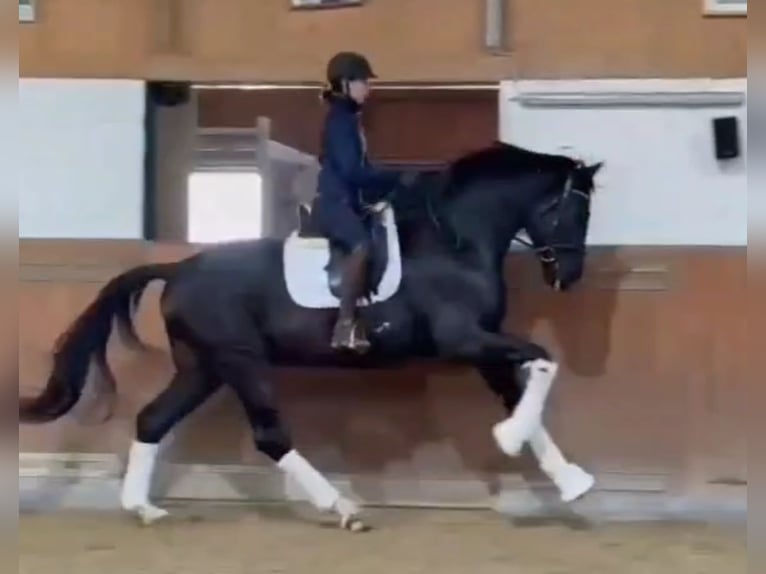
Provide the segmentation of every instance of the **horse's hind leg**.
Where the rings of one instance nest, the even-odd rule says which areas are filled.
[[[126,473],[123,482],[121,496],[121,504],[124,509],[135,514],[147,525],[167,516],[166,511],[153,505],[150,501],[151,482],[157,459],[160,442],[174,426],[203,403],[220,387],[220,383],[208,376],[199,366],[191,350],[182,343],[172,341],[173,355],[176,371],[168,386],[138,414],[136,421],[136,437],[130,448]]]
[[[364,525],[356,516],[359,510],[356,504],[342,496],[340,492],[292,446],[292,441],[277,409],[272,384],[264,378],[264,363],[257,352],[245,345],[220,349],[216,354],[216,375],[234,389],[242,404],[253,431],[255,444],[258,450],[270,458],[291,479],[298,483],[308,495],[311,502],[320,512],[335,512],[339,517],[342,528],[357,531],[364,529]],[[257,345],[255,336],[249,345]]]

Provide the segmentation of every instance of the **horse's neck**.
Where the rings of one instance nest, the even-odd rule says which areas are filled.
[[[447,204],[445,211],[445,215],[452,233],[467,249],[469,255],[474,263],[484,269],[493,273],[501,272],[502,265],[513,237],[519,232],[521,219],[516,210],[509,210],[499,197],[495,200],[473,201],[469,198],[458,198]],[[508,214],[499,218],[498,213]]]
[[[399,241],[405,256],[418,257],[431,255],[452,256],[455,251],[455,242],[448,231],[444,229],[430,217],[424,216],[416,219],[406,219],[398,224]]]
[[[462,235],[450,225],[445,225],[445,221],[438,222],[431,218],[411,220],[399,225],[399,236],[403,257],[410,259],[436,258],[452,260],[462,267],[481,274],[492,288],[496,287],[499,304],[503,306],[505,288],[504,263],[510,239],[503,245],[495,245],[486,235],[474,236],[468,234]]]
[[[512,213],[498,220],[498,213],[507,212],[507,201],[498,193],[494,198],[491,193],[480,195],[457,195],[450,197],[448,172],[435,174],[415,188],[403,192],[396,197],[394,209],[400,222],[400,239],[409,255],[418,256],[434,254],[451,257],[480,268],[494,275],[501,271],[502,263],[512,238],[518,231],[520,218]]]

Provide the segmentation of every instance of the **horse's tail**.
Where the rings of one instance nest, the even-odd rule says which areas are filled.
[[[133,326],[132,313],[149,283],[154,280],[169,280],[175,273],[179,263],[145,265],[133,268],[111,279],[100,291],[98,295],[59,338],[55,345],[52,370],[44,390],[38,397],[19,397],[19,423],[44,423],[54,421],[69,412],[79,400],[85,386],[91,362],[96,363],[111,395],[115,394],[115,381],[106,359],[107,345],[111,334],[113,322],[117,321],[122,334],[132,341],[140,343]]]

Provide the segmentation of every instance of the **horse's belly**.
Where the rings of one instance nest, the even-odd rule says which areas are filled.
[[[267,337],[274,358],[282,363],[307,364],[326,364],[337,360],[338,354],[330,345],[333,327],[337,316],[337,310],[308,310],[298,313],[291,313],[282,317],[277,324],[270,326]],[[360,321],[364,322],[372,347],[368,358],[384,359],[403,358],[420,354],[426,350],[425,345],[417,343],[418,338],[413,328],[414,322],[411,316],[403,311],[389,306],[382,305],[363,309],[359,313]]]

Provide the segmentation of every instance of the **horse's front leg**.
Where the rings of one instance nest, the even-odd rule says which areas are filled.
[[[515,365],[525,374],[523,384],[519,385],[518,396],[509,417],[495,425],[493,432],[495,438],[501,449],[510,456],[518,456],[525,442],[529,441],[542,423],[542,415],[548,395],[558,370],[558,364],[552,361],[548,352],[538,345],[517,337],[492,333],[475,328],[463,329],[456,329],[454,323],[451,329],[444,328],[437,332],[441,334],[442,352],[475,365],[501,365],[513,373]]]
[[[594,477],[577,465],[570,462],[566,459],[545,428],[542,422],[531,436],[529,441],[531,449],[541,469],[557,487],[562,501],[566,503],[573,502],[588,493],[595,485]],[[513,364],[504,365],[500,364],[478,366],[479,373],[493,392],[500,397],[509,415],[513,415],[521,399],[522,393],[522,386]]]

